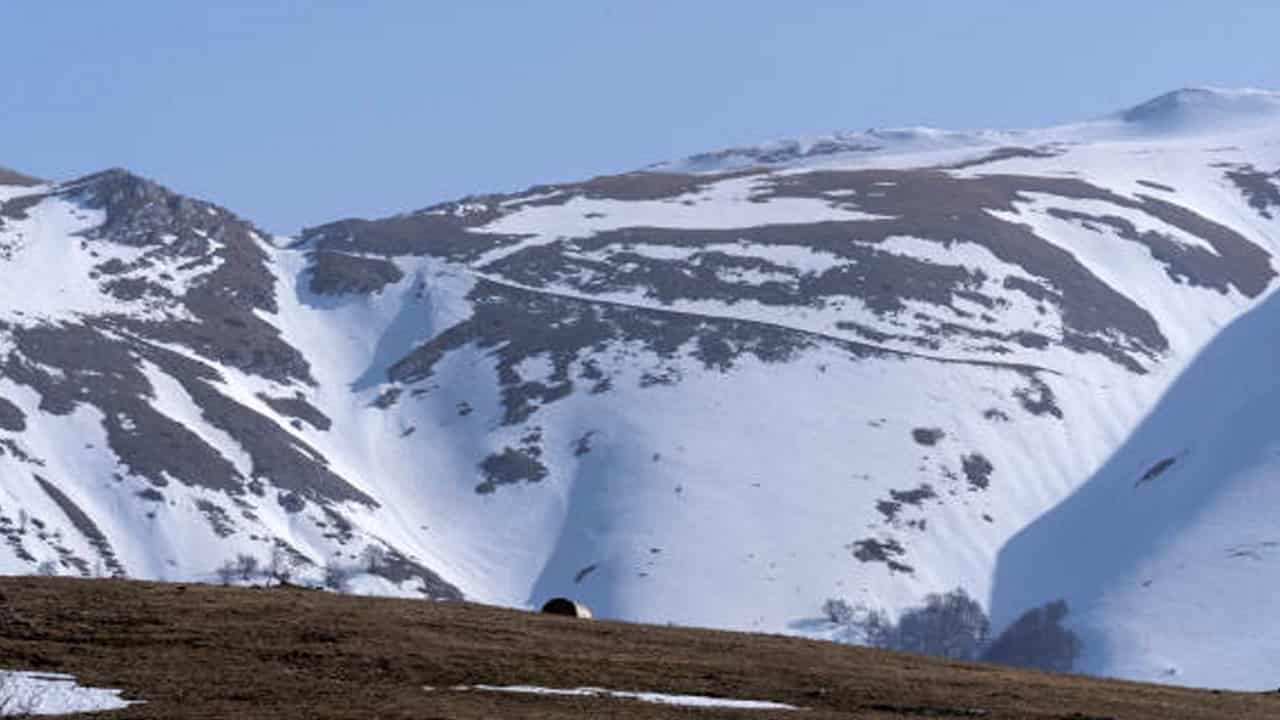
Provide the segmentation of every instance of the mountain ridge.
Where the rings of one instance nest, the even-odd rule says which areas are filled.
[[[713,155],[743,153],[766,155],[772,152],[798,159],[846,152],[875,151],[883,148],[844,141],[859,137],[879,137],[887,139],[907,139],[928,137],[966,140],[987,137],[996,145],[1009,139],[1043,130],[1091,125],[1090,121],[1078,121],[1039,129],[1013,130],[978,129],[970,130],[952,130],[927,126],[875,127],[860,131],[843,130],[827,134],[782,138],[757,145],[720,149],[675,160],[659,161],[634,170],[596,176],[593,180],[621,178],[640,173],[660,172],[683,163],[694,165],[708,162]],[[1115,120],[1137,124],[1151,123],[1161,125],[1176,124],[1169,115],[1197,109],[1226,114],[1271,116],[1280,112],[1280,91],[1257,88],[1232,88],[1208,86],[1186,86],[1157,96],[1124,109],[1102,115],[1099,120]],[[41,185],[49,182],[0,165],[0,185]],[[151,183],[156,182],[123,167],[113,167],[89,173],[61,183],[67,185],[102,176],[127,176]],[[465,196],[457,201],[445,201],[424,209],[466,201],[474,197],[492,197],[500,194]],[[781,159],[755,158],[762,165],[778,164]],[[302,228],[296,240],[303,240],[314,228]],[[325,223],[357,221],[363,218],[351,217]],[[395,217],[423,212],[419,210],[397,213]],[[522,192],[532,192],[547,186],[535,185]]]

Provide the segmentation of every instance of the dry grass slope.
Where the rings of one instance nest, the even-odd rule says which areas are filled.
[[[114,718],[692,718],[972,718],[1117,719],[1130,720],[1280,718],[1280,694],[1221,693],[1019,671],[781,637],[574,620],[464,603],[359,598],[297,588],[243,589],[121,581],[23,577],[0,579],[0,667],[72,673],[84,684],[125,689],[125,697],[148,701],[109,715]],[[625,700],[522,696],[447,690],[454,685],[529,684],[557,687],[587,686],[779,701],[808,708],[804,713],[666,707]]]

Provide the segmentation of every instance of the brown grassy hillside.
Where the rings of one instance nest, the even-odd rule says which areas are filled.
[[[301,589],[242,589],[120,581],[0,577],[0,667],[72,673],[85,684],[126,689],[126,696],[148,702],[96,718],[686,718],[705,717],[826,719],[831,718],[1115,718],[1126,720],[1280,718],[1280,694],[1221,693],[1026,672],[781,637],[567,619],[472,604],[361,598]],[[518,696],[447,688],[479,684],[530,684],[563,688],[587,686],[779,701],[808,708],[802,713],[666,707],[626,700]]]

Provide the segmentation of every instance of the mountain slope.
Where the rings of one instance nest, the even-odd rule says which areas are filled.
[[[1126,442],[1082,488],[1015,536],[1001,553],[993,596],[996,622],[1027,607],[1059,597],[1068,599],[1087,633],[1088,665],[1104,674],[1165,679],[1211,686],[1263,687],[1273,683],[1280,663],[1280,632],[1263,614],[1276,588],[1280,540],[1273,510],[1280,506],[1277,424],[1280,387],[1274,368],[1275,348],[1280,340],[1280,298],[1273,296],[1220,332],[1176,381]]]
[[[357,589],[524,605],[571,593],[608,618],[806,632],[824,599],[838,595],[893,611],[955,585],[992,600],[997,627],[1043,601],[1068,597],[1087,646],[1084,670],[1158,679],[1172,665],[1178,681],[1247,686],[1263,678],[1195,665],[1188,656],[1157,662],[1090,599],[1135,579],[1130,564],[1097,558],[1108,546],[1075,542],[1082,528],[1141,547],[1162,545],[1164,533],[1224,543],[1170,508],[1150,534],[1127,520],[1105,488],[1115,463],[1154,462],[1184,445],[1132,445],[1183,385],[1183,369],[1274,288],[1280,202],[1280,102],[1262,92],[1181,91],[1109,118],[1032,132],[886,131],[716,153],[639,172],[460,200],[380,220],[348,219],[305,230],[298,239],[270,238],[225,211],[117,170],[60,185],[8,180],[0,190],[0,449],[0,526],[10,550],[0,567],[28,572],[47,559],[69,572],[203,579],[236,554],[282,554],[313,579],[327,562],[361,566]],[[1241,625],[1213,627],[1238,642],[1234,663],[1264,663],[1267,644]],[[1201,506],[1209,520],[1249,512],[1191,492],[1169,502]],[[1239,364],[1241,387],[1270,387],[1260,368]],[[1254,581],[1260,589],[1280,584],[1275,567],[1260,563]],[[1175,635],[1179,628],[1157,612],[1143,632]],[[1050,547],[1072,569],[1062,577],[1042,567]],[[1215,563],[1187,582],[1233,577]]]

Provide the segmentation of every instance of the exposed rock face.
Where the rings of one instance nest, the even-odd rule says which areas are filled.
[[[383,259],[364,257],[333,251],[316,251],[312,257],[310,291],[319,295],[368,294],[379,292],[388,285],[399,281],[404,277],[394,263]]]

